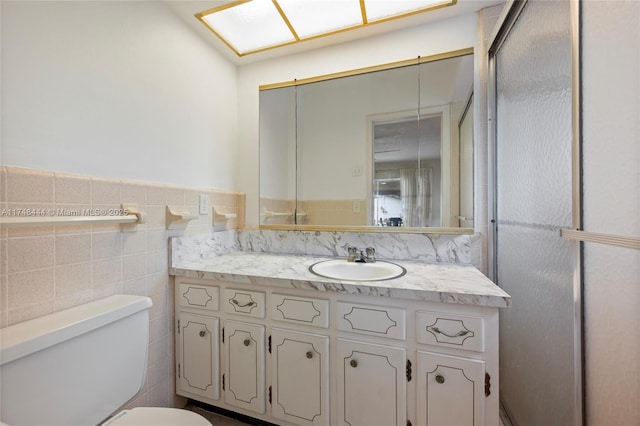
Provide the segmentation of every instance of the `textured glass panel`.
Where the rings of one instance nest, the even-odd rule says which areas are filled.
[[[640,299],[640,251],[585,242],[584,257],[585,350],[585,369],[587,390],[586,417],[590,425],[640,425],[640,420],[640,334],[640,310],[638,306]]]
[[[582,2],[583,122],[583,183],[584,227],[586,231],[640,237],[640,104],[640,2]],[[584,258],[585,350],[586,416],[588,424],[640,425],[640,300],[640,252],[628,249],[585,243]]]
[[[498,138],[497,161],[499,165],[497,181],[499,188],[498,204],[501,220],[532,224],[551,224],[563,227],[571,225],[571,59],[569,37],[569,2],[533,2],[527,6],[497,57],[498,87]]]
[[[559,239],[556,230],[539,229],[505,225],[500,227],[499,252],[499,283],[512,296],[512,307],[500,311],[500,387],[501,397],[518,425],[572,425],[574,395],[573,348],[573,286],[572,277],[575,242]]]
[[[572,191],[571,156],[571,59],[569,31],[570,2],[552,2],[528,1],[496,57],[497,83],[497,211],[498,227],[497,260],[498,282],[513,298],[513,306],[500,312],[500,373],[501,399],[515,422],[524,425],[574,425],[574,344],[573,275],[578,244],[561,239],[558,229],[571,226]]]
[[[640,237],[640,142],[640,1],[626,2],[583,2],[583,90],[583,154],[584,228],[588,231]]]

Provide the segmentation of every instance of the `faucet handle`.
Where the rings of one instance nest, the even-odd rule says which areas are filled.
[[[348,252],[348,261],[351,262],[355,261],[358,255],[358,250],[356,247],[352,246],[348,246],[347,248]]]
[[[367,262],[375,262],[375,248],[371,247],[367,247],[365,250]]]

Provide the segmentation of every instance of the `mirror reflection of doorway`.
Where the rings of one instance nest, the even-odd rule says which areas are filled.
[[[376,226],[403,226],[402,212],[403,208],[401,193],[400,179],[395,179],[374,179],[374,219]]]
[[[441,226],[441,150],[443,134],[443,112],[433,112],[422,114],[418,117],[417,111],[409,111],[389,117],[378,117],[372,121],[374,182],[373,225],[378,226],[434,227]]]

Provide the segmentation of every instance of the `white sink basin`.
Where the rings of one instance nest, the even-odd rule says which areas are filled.
[[[321,261],[314,264],[309,268],[310,272],[322,277],[339,280],[358,281],[378,281],[394,279],[404,275],[406,272],[405,268],[396,264],[384,261],[377,261],[373,263],[369,263],[349,262],[344,259],[333,259],[331,260]]]

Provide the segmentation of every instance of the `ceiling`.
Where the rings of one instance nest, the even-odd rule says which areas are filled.
[[[386,33],[474,12],[483,8],[497,4],[504,3],[505,0],[458,0],[455,5],[356,29],[287,46],[277,48],[241,57],[237,56],[232,50],[199,21],[195,18],[195,14],[221,6],[230,2],[229,0],[166,0],[165,2],[175,14],[179,17],[198,34],[215,48],[227,59],[236,65],[240,65],[302,52]]]

